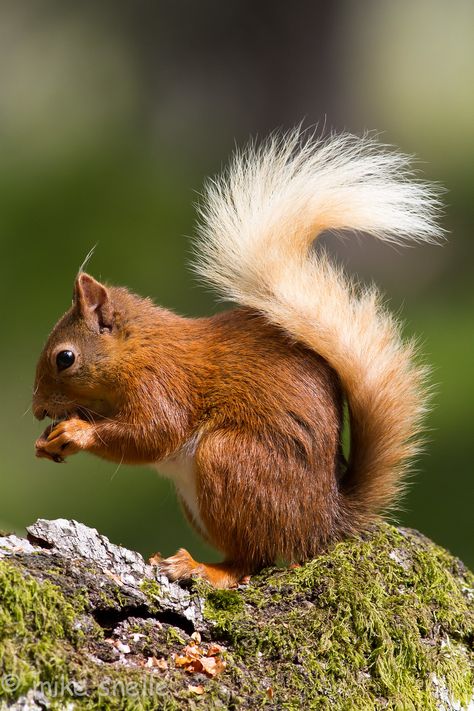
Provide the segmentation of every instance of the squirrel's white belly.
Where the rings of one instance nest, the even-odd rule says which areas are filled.
[[[194,455],[182,451],[177,454],[167,459],[156,463],[155,466],[159,473],[174,482],[178,493],[184,502],[193,519],[194,522],[204,535],[206,532],[206,528],[201,518],[198,505],[197,494],[196,469]]]

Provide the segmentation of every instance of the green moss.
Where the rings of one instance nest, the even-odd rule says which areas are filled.
[[[19,697],[41,684],[41,690],[50,698],[50,709],[63,709],[69,701],[74,701],[74,709],[92,711],[157,711],[178,711],[184,707],[191,708],[200,703],[200,698],[188,687],[194,680],[172,665],[165,678],[163,673],[150,673],[140,668],[128,668],[120,665],[96,663],[86,652],[87,646],[76,624],[86,610],[82,591],[72,605],[67,601],[59,588],[49,581],[39,581],[13,565],[0,561],[0,704]],[[225,708],[219,700],[220,684],[211,680],[206,685],[206,708]],[[165,655],[171,641],[182,646],[187,641],[171,626],[167,631],[163,649]],[[9,676],[16,679],[15,689],[9,692],[3,681]],[[89,644],[91,636],[90,630],[86,636]]]
[[[364,540],[346,541],[335,546],[328,554],[292,571],[270,571],[257,576],[243,592],[218,592],[207,589],[205,615],[214,621],[216,634],[229,641],[247,668],[254,670],[256,687],[259,679],[267,678],[272,691],[261,695],[260,704],[279,704],[283,708],[299,708],[306,703],[317,709],[374,709],[374,699],[379,699],[382,708],[435,710],[433,675],[448,689],[453,699],[466,703],[473,691],[473,672],[466,649],[474,637],[474,617],[465,588],[473,586],[473,576],[447,553],[422,537],[382,524]]]
[[[244,602],[242,596],[239,592],[230,590],[205,590],[206,606],[206,615],[213,620],[220,633],[230,638],[235,625],[236,619],[241,619],[244,613]]]
[[[177,643],[183,646],[186,642],[186,640],[182,634],[174,627],[168,626],[166,630],[166,637],[167,645],[170,647]]]
[[[16,697],[41,681],[52,681],[59,675],[63,674],[66,667],[66,657],[65,642],[74,644],[78,639],[78,633],[74,628],[75,610],[64,598],[59,589],[47,581],[42,583],[29,576],[25,575],[6,562],[0,562],[0,676],[13,675],[17,681],[16,689],[10,693],[7,688],[0,687],[0,698]]]
[[[154,596],[159,597],[161,592],[161,587],[157,581],[151,578],[144,578],[140,584],[140,588],[147,596],[154,597]]]
[[[149,578],[144,578],[141,583],[140,586],[141,591],[148,597],[149,604],[151,611],[155,611],[154,600],[160,598],[161,588],[159,584],[156,580]]]

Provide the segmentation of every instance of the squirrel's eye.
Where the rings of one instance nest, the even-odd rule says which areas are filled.
[[[64,370],[72,366],[75,361],[75,355],[72,351],[68,350],[63,350],[58,353],[56,357],[56,363],[59,370]]]

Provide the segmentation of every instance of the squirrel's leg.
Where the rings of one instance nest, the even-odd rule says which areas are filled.
[[[236,586],[245,576],[245,570],[231,562],[215,563],[200,563],[193,559],[189,552],[181,547],[176,554],[165,559],[158,552],[148,560],[150,564],[159,566],[162,572],[166,574],[171,580],[187,579],[198,576],[207,580],[216,587],[227,588]],[[180,497],[181,506],[189,522],[207,542],[212,543],[204,529],[197,524],[185,501]]]
[[[281,541],[292,537],[290,514],[287,485],[291,484],[291,475],[284,472],[295,472],[297,465],[278,453],[278,448],[271,448],[259,437],[247,432],[222,429],[205,435],[198,445],[195,456],[197,499],[200,517],[207,539],[225,555],[225,562],[215,565],[197,563],[184,549],[165,561],[157,560],[163,571],[173,579],[201,576],[207,579],[217,587],[228,587],[274,561],[281,549]],[[269,449],[274,451],[273,456],[269,454]]]
[[[334,460],[336,452],[327,447],[316,456],[311,451],[306,455],[289,436],[274,431],[235,427],[218,429],[203,436],[196,449],[197,496],[200,518],[209,541],[224,553],[227,566],[234,565],[243,576],[250,575],[282,558],[287,561],[303,561],[314,557],[335,535],[335,524],[338,512],[338,495]]]
[[[106,420],[88,421],[76,417],[72,417],[55,424],[49,425],[44,432],[36,442],[36,456],[51,459],[58,462],[63,461],[67,457],[80,451],[87,451],[109,460],[131,464],[146,464],[153,463],[165,456],[177,446],[171,437],[165,435],[159,436],[154,429],[131,422],[120,422],[112,419]]]
[[[148,562],[152,565],[157,565],[161,571],[171,580],[176,580],[189,579],[193,577],[199,577],[205,579],[217,588],[228,588],[235,587],[245,576],[242,568],[238,565],[231,562],[215,563],[201,563],[194,560],[188,551],[181,547],[176,554],[164,559],[158,553],[151,557]]]

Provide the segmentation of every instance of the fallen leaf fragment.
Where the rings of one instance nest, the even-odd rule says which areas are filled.
[[[184,654],[194,659],[198,658],[204,654],[205,654],[204,650],[200,647],[196,645],[188,645],[183,650]]]
[[[201,685],[188,685],[188,690],[193,693],[200,695],[204,694],[205,692],[205,688]]]
[[[216,675],[216,667],[217,665],[215,657],[203,657],[199,660],[205,673],[212,677]]]
[[[177,667],[184,667],[190,664],[193,660],[191,657],[187,656],[180,655],[176,655],[174,660]]]
[[[225,670],[226,666],[226,662],[222,659],[216,659],[215,675],[222,673]]]
[[[213,677],[220,673],[224,670],[226,665],[224,661],[218,658],[214,657],[204,657],[200,660],[203,670],[208,676]]]
[[[163,657],[159,659],[155,658],[157,657],[151,656],[153,657],[148,657],[146,664],[147,668],[157,668],[161,670],[167,670],[168,668],[168,663]]]
[[[226,662],[219,656],[225,651],[223,647],[215,643],[212,644],[206,649],[196,643],[185,646],[182,653],[174,656],[175,665],[189,673],[203,673],[212,678],[221,673],[226,668]]]
[[[207,656],[216,656],[220,654],[225,651],[224,647],[216,643],[212,643],[209,647],[207,651]]]

